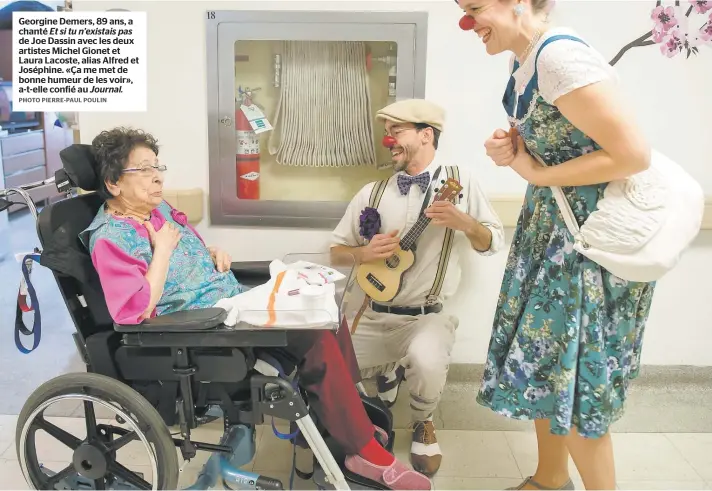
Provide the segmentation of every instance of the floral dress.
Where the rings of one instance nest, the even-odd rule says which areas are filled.
[[[573,239],[567,228],[550,189],[529,184],[508,257],[496,311],[483,379],[477,400],[497,413],[516,419],[550,419],[552,434],[566,435],[573,426],[584,437],[601,437],[622,414],[630,380],[638,375],[644,328],[651,302],[655,283],[636,283],[622,280],[573,250]],[[600,148],[594,141],[572,125],[553,104],[554,100],[571,90],[615,76],[611,68],[599,54],[567,30],[553,30],[546,33],[521,67],[515,64],[503,101],[507,114],[513,117],[530,153],[538,154],[547,165],[557,165]],[[580,226],[596,207],[606,185],[562,187]],[[515,86],[522,95],[516,104]]]

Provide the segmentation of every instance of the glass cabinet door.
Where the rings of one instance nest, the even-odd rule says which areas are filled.
[[[392,175],[390,153],[382,144],[383,124],[375,121],[376,111],[397,100],[423,96],[425,46],[416,45],[425,19],[419,14],[408,13],[405,22],[399,13],[309,12],[215,12],[220,21],[209,22],[208,44],[214,35],[216,54],[208,58],[210,73],[215,75],[215,83],[209,83],[210,179],[211,223],[295,227],[333,227],[341,217],[347,204],[363,185]]]

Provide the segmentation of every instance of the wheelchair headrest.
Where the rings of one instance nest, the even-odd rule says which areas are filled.
[[[73,187],[78,187],[87,191],[96,191],[99,186],[99,171],[97,162],[91,145],[85,144],[74,144],[61,150],[59,154],[65,171],[72,183]]]

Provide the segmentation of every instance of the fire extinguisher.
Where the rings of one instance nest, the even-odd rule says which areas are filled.
[[[241,89],[240,94],[243,97],[235,112],[236,130],[236,138],[237,146],[236,153],[237,199],[259,199],[260,155],[259,138],[252,128],[247,118],[239,106],[242,105],[249,106],[253,103],[251,98],[252,94],[250,90],[242,91]]]

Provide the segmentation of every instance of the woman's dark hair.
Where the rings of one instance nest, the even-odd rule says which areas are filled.
[[[438,147],[439,139],[441,132],[437,129],[427,124],[423,123],[415,123],[415,127],[420,131],[426,128],[431,128],[433,131],[433,142],[432,142],[435,149],[439,148]]]
[[[97,191],[102,198],[109,199],[113,197],[109,192],[105,182],[116,184],[126,166],[130,154],[137,147],[142,146],[152,150],[157,156],[159,151],[157,139],[145,131],[121,127],[110,130],[102,132],[93,139],[92,146],[96,160],[98,164],[99,183]]]

